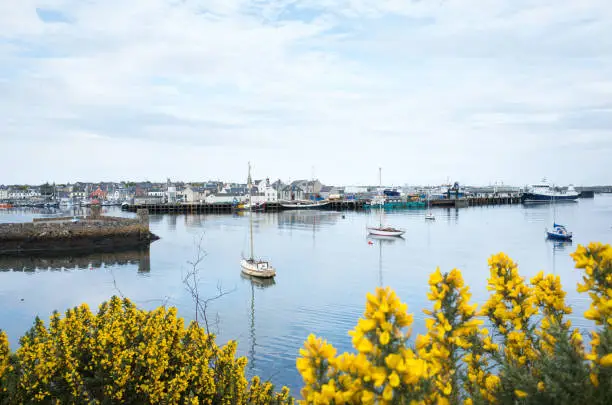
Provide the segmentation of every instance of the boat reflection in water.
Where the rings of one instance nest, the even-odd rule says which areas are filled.
[[[249,370],[253,370],[255,368],[256,346],[257,348],[256,337],[255,312],[255,288],[262,290],[270,287],[276,284],[274,278],[262,278],[254,277],[241,273],[241,278],[246,282],[250,282],[251,294],[250,317],[250,327],[249,331],[250,339],[250,348],[247,356],[248,360],[248,366]]]
[[[383,245],[392,245],[398,242],[405,242],[405,239],[401,236],[388,236],[374,235],[370,234],[367,238],[369,244],[373,244],[377,243],[379,246],[379,287],[384,287],[383,282],[382,259]]]
[[[150,258],[150,250],[147,246],[146,248],[120,251],[98,251],[86,253],[70,254],[63,252],[61,254],[45,253],[29,253],[27,255],[0,255],[0,271],[26,272],[45,271],[97,270],[106,267],[120,265],[138,265],[138,273],[149,273],[151,269]]]

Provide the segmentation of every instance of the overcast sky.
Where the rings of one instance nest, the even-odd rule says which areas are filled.
[[[520,185],[539,181],[544,175],[557,183],[591,184],[612,182],[612,0],[275,0],[45,0],[0,0],[0,183],[27,183],[112,180],[219,179],[246,181],[247,161],[252,161],[255,179],[268,176],[288,180],[316,176],[327,184],[377,183],[379,166],[383,166],[383,181],[388,184],[439,184],[449,179],[468,184],[511,183]]]

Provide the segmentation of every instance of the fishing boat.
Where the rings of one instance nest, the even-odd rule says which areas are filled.
[[[279,202],[280,206],[285,209],[318,209],[326,207],[332,203],[329,201],[320,201],[300,200],[296,200],[288,201],[284,200]]]
[[[389,226],[383,225],[383,215],[384,209],[382,204],[380,208],[379,227],[368,227],[367,230],[370,235],[385,236],[391,236],[398,237],[404,234],[406,231]],[[382,188],[382,183],[381,168],[379,168],[379,188]],[[382,201],[384,200],[378,199],[376,201]]]
[[[242,273],[253,277],[264,278],[273,278],[276,274],[275,270],[268,261],[255,258],[254,252],[253,231],[253,211],[250,210],[249,220],[250,240],[250,254],[249,258],[243,258],[240,263],[241,265]],[[251,171],[251,167],[249,162],[248,186],[250,190],[252,190]],[[249,192],[249,207],[253,207],[251,196]]]
[[[549,203],[553,200],[559,202],[576,202],[580,195],[574,188],[571,184],[566,190],[557,190],[547,182],[545,177],[540,183],[529,186],[521,196],[521,201],[524,203]]]

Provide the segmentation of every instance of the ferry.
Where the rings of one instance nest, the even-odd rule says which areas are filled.
[[[546,181],[544,178],[540,183],[529,186],[522,195],[521,200],[524,203],[548,203],[552,201],[560,202],[567,201],[573,202],[579,198],[580,194],[575,191],[574,187],[570,185],[565,191],[557,190]]]

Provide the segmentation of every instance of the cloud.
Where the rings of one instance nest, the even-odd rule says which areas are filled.
[[[24,0],[0,5],[0,143],[15,156],[26,156],[45,165],[31,165],[5,175],[3,182],[40,182],[56,176],[58,181],[93,178],[200,178],[243,179],[245,160],[252,160],[262,175],[287,178],[309,177],[312,165],[325,183],[375,183],[377,166],[384,166],[385,179],[396,184],[442,182],[448,175],[464,183],[486,183],[495,179],[522,184],[546,174],[563,183],[611,183],[610,170],[593,170],[590,166],[609,167],[607,158],[589,153],[589,138],[604,150],[612,145],[609,109],[612,98],[612,4],[605,0],[563,1],[389,0],[215,0],[136,0],[130,1]],[[538,153],[559,156],[573,164],[554,169],[538,161],[519,167],[514,159],[498,159],[499,149],[537,159]],[[94,166],[86,165],[93,148],[108,154]],[[495,167],[493,174],[481,167]],[[70,150],[71,160],[61,157]]]

